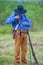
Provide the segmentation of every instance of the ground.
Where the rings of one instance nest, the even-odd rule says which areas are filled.
[[[12,39],[12,35],[10,34],[0,34],[0,65],[14,65],[14,52],[15,44],[15,40]],[[37,58],[40,63],[40,65],[43,65],[43,31],[39,32],[41,31],[37,32],[30,32],[30,35],[31,41],[33,45],[34,50]],[[32,64],[34,59],[33,58],[31,52],[31,50],[29,45],[28,43],[27,56],[28,57],[26,57],[29,63],[29,65],[38,65],[36,64]],[[30,56],[31,54],[31,58],[30,60]],[[21,65],[22,65],[22,64],[21,63]]]

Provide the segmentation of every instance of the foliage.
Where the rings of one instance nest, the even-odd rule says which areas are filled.
[[[21,4],[22,5],[27,9],[27,14],[26,12],[27,18],[28,16],[31,21],[33,25],[31,31],[39,31],[43,30],[43,3],[38,2],[40,3],[30,2],[17,2],[9,1],[11,2],[5,1],[0,1],[0,21],[4,26],[5,24],[4,28],[4,29],[3,28],[3,25],[2,27],[0,26],[2,29],[4,30],[2,32],[4,31],[5,28],[6,29],[6,28],[5,22],[8,17],[12,14],[14,13],[14,9],[19,5]],[[11,26],[8,26],[7,28],[9,27]],[[10,30],[11,32],[11,29]],[[8,30],[6,30],[6,31],[7,31]],[[0,32],[1,33],[1,30]]]
[[[0,34],[9,34],[10,33],[11,35],[12,31],[12,26],[10,25],[7,26],[7,25],[3,26],[0,26]]]

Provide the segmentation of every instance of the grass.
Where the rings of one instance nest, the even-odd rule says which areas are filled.
[[[3,25],[5,26],[0,26],[0,34],[9,34],[10,33],[11,35],[12,31],[11,33],[12,27],[11,25],[6,26],[8,25]]]
[[[29,2],[24,2],[26,3],[22,2],[21,3],[19,2],[14,2],[10,1],[12,2],[0,1],[0,25],[1,23],[0,28],[0,65],[14,65],[14,53],[15,43],[14,45],[15,41],[15,40],[12,39],[12,25],[6,25],[5,22],[8,16],[9,16],[13,13],[15,12],[13,11],[14,9],[15,8],[19,5],[21,4],[22,5],[27,9],[27,14],[26,12],[27,18],[28,16],[31,21],[33,25],[30,31],[30,37],[32,42],[33,44],[33,42],[38,44],[39,42],[40,44],[43,43],[43,3],[39,3]],[[42,47],[40,46],[36,46],[38,47],[34,46],[34,50],[36,54],[38,60],[43,61],[43,45]],[[30,59],[30,58],[31,51],[29,45],[27,51],[27,55],[26,59],[27,57],[28,62],[29,62],[29,65],[37,65],[38,64],[34,64],[33,61],[32,64],[30,64],[30,60],[29,60],[28,59]],[[33,59],[32,55],[31,54],[31,62]],[[43,65],[43,64],[39,64],[42,65]],[[2,6],[2,4],[3,4],[3,5]],[[22,65],[22,64],[21,63],[21,65]]]
[[[14,59],[10,57],[5,56],[7,57],[2,56],[4,57],[0,57],[0,64],[3,65],[13,65],[14,61]]]
[[[12,40],[12,35],[10,34],[0,34],[0,64],[3,65],[14,65],[14,52],[15,44],[13,43],[15,43],[13,39]],[[41,32],[30,32],[30,34],[32,42],[37,43],[35,42],[39,43],[37,42],[42,43],[43,43],[43,40],[40,39],[43,39],[43,34],[42,36],[43,32],[43,31],[39,31]],[[34,45],[34,50],[38,60],[41,61],[43,61],[43,47],[39,46],[41,47],[37,46],[39,47],[35,46]],[[26,57],[29,63],[29,65],[30,65],[30,59],[29,61],[30,57],[30,53],[31,55],[31,61],[34,60],[31,53],[30,47],[28,45],[27,56],[28,57]],[[38,64],[34,64],[32,61],[33,65],[37,65]],[[39,55],[39,53],[40,53],[40,54]],[[22,65],[22,64],[21,63],[21,65]],[[43,65],[43,64],[42,63],[42,65]]]

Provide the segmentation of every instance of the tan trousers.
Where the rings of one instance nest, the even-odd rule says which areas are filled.
[[[22,35],[18,34],[15,36],[15,65],[20,65],[20,46],[22,51],[21,58],[23,65],[27,65],[26,57],[27,49],[27,33],[22,33],[20,34]]]

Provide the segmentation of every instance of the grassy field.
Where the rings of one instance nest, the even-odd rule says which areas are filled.
[[[23,5],[25,9],[26,7],[27,13],[26,14],[27,16],[31,21],[33,25],[31,29],[30,30],[30,35],[32,43],[32,45],[33,43],[37,45],[34,46],[34,44],[33,47],[37,58],[40,63],[40,65],[43,65],[43,3],[38,2],[40,3],[36,2],[38,3],[32,2],[15,2],[11,1],[11,2],[4,1],[0,1],[0,65],[14,65],[14,53],[15,49],[14,51],[15,47],[15,40],[12,39],[12,25],[6,25],[5,22],[8,16],[9,16],[14,13],[15,13],[14,10],[17,6],[21,4],[22,5]],[[32,56],[30,47],[28,44],[27,54],[27,58],[26,56],[28,63],[29,61],[29,65],[38,65],[33,63],[34,60]],[[31,56],[31,61],[30,58],[30,54]],[[31,63],[30,64],[30,62],[31,62]],[[22,64],[21,63],[21,65],[22,65]]]
[[[15,43],[14,45],[15,41],[15,40],[12,39],[12,35],[10,34],[0,34],[0,65],[14,65],[14,55]],[[35,43],[40,44],[38,43],[43,44],[43,31],[39,32],[30,32],[31,39],[32,43]],[[34,50],[36,54],[38,60],[43,62],[43,46],[33,46],[34,48]],[[30,59],[29,61],[31,52],[29,45],[27,51],[27,57],[26,57],[29,63],[29,65],[38,65],[33,63],[33,58],[31,54],[31,63],[32,63],[34,64],[30,64]],[[39,65],[43,65],[42,63]],[[40,54],[39,55],[39,53],[40,53]],[[40,56],[40,57],[39,58],[39,56]]]

